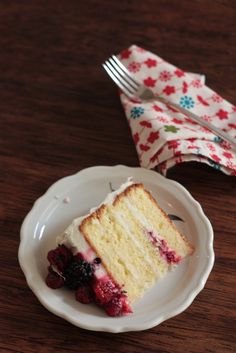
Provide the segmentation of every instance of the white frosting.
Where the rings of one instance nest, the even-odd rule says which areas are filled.
[[[79,226],[81,222],[84,217],[80,217],[73,220],[73,221],[64,232],[62,235],[58,236],[56,240],[57,244],[63,244],[69,248],[70,248],[73,253],[81,252],[83,253],[88,251],[90,247],[84,237],[79,230]]]
[[[111,205],[114,201],[116,197],[120,194],[128,187],[133,184],[132,178],[128,178],[127,182],[123,183],[118,189],[108,194],[104,201],[98,206],[90,210],[89,214],[81,217],[75,218],[71,224],[67,228],[62,235],[59,235],[56,240],[57,244],[63,244],[71,250],[75,254],[79,252],[82,253],[87,261],[92,262],[97,256],[88,243],[81,232],[80,233],[79,227],[82,221],[92,213],[98,209],[102,204],[107,205]],[[96,270],[96,275],[98,278],[102,276],[107,274],[107,272],[103,266],[99,265]],[[99,219],[92,220],[99,223]]]
[[[125,203],[127,207],[133,216],[138,219],[138,220],[141,224],[144,229],[152,229],[153,227],[153,225],[147,221],[147,220],[139,210],[132,204],[131,203],[129,200],[125,200]]]
[[[102,205],[111,205],[114,201],[116,197],[120,194],[127,188],[131,185],[135,184],[134,183],[132,180],[132,177],[129,177],[126,182],[121,185],[117,190],[111,192],[107,195],[105,199],[100,205],[96,207],[91,209],[89,214],[90,214],[96,210]],[[87,217],[88,215],[84,216]]]

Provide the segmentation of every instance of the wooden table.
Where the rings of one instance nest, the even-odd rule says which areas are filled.
[[[88,331],[78,328],[47,311],[39,302],[27,285],[17,259],[21,223],[35,201],[54,181],[90,166],[123,164],[138,167],[138,159],[126,120],[114,86],[101,67],[101,63],[112,53],[117,52],[134,43],[149,49],[185,70],[205,73],[208,85],[236,105],[236,49],[236,3],[230,0],[212,1],[208,0],[194,1],[111,1],[107,0],[95,1],[36,0],[32,1],[0,1],[0,102],[1,200],[0,212],[1,226],[1,282],[0,352],[28,353],[37,352],[120,352],[180,352],[210,352],[219,353],[236,351],[234,328],[235,316],[235,254],[236,204],[235,177],[230,177],[207,166],[194,163],[183,164],[170,170],[168,176],[184,185],[200,203],[212,223],[215,234],[214,246],[216,255],[215,265],[204,289],[185,312],[147,331],[113,334]]]

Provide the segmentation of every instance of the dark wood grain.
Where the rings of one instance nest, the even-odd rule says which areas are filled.
[[[0,215],[1,228],[0,333],[0,352],[43,353],[58,352],[127,352],[131,353],[152,352],[196,353],[201,352],[223,353],[236,351],[234,326],[235,322],[235,278],[236,180],[207,166],[193,163],[177,166],[169,172],[169,177],[182,183],[202,205],[214,228],[216,260],[215,265],[205,288],[185,312],[148,331],[119,334],[98,333],[82,330],[70,324],[49,312],[40,304],[27,285],[17,259],[21,223],[35,200],[57,179],[90,166],[123,164],[137,167],[138,161],[127,123],[114,86],[102,70],[101,63],[110,55],[134,43],[150,50],[186,70],[206,73],[208,85],[236,105],[236,2],[232,0],[166,1],[123,1],[75,1],[46,0],[42,1],[11,1],[1,0],[0,5],[0,141],[1,169],[0,178],[1,192]]]

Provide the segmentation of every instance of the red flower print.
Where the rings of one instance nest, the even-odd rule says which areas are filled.
[[[164,88],[163,92],[167,95],[172,95],[170,94],[175,93],[175,87],[173,86],[168,86],[168,85]]]
[[[161,122],[166,123],[170,121],[165,117],[161,116],[162,117],[158,117],[158,120]]]
[[[140,47],[136,47],[136,51],[142,53],[146,52],[146,50]]]
[[[152,163],[156,161],[154,160],[158,160],[158,156],[156,154],[154,155],[151,157],[150,157],[149,161]]]
[[[175,118],[174,119],[173,117],[172,122],[178,124],[183,124],[183,120]]]
[[[133,62],[135,61],[131,62],[128,66],[128,70],[131,72],[135,73],[139,71],[141,67],[141,64],[137,62]]]
[[[197,139],[195,138],[189,138],[188,141],[193,142]]]
[[[231,169],[235,169],[232,173],[231,175],[236,175],[236,164],[232,164],[234,163],[231,161],[227,161],[226,166]]]
[[[156,132],[152,132],[150,133],[148,138],[147,141],[151,143],[155,142],[155,139],[156,141],[159,137],[159,131],[154,131]]]
[[[183,162],[183,160],[181,156],[181,152],[180,154],[177,150],[176,152],[178,153],[176,155],[180,157],[176,159],[175,162],[176,165]]]
[[[169,81],[171,79],[172,75],[169,71],[164,70],[164,71],[161,72],[159,76],[159,79],[162,81]]]
[[[223,156],[224,156],[229,159],[234,157],[233,156],[230,152],[223,152]]]
[[[152,128],[152,124],[148,121],[143,121],[139,123],[141,124],[140,125],[148,128]]]
[[[222,109],[220,109],[216,114],[216,116],[218,116],[220,120],[228,119],[228,112]]]
[[[187,93],[188,89],[188,85],[185,81],[183,82],[182,91],[183,93]]]
[[[163,151],[163,147],[161,148],[150,158],[150,162],[155,162],[156,159],[157,161],[159,156]]]
[[[214,102],[219,103],[223,101],[223,98],[217,94],[213,94],[211,98]]]
[[[231,144],[228,142],[224,140],[221,142],[221,147],[226,150],[231,150],[232,148]]]
[[[154,79],[150,77],[148,77],[143,81],[146,86],[149,87],[154,87],[157,80]]]
[[[161,164],[160,163],[158,167],[159,169],[161,174],[165,175],[167,168],[167,162],[165,161],[163,162]]]
[[[154,59],[148,58],[144,63],[146,64],[148,68],[155,67],[157,66],[157,61]]]
[[[182,70],[178,69],[176,69],[175,72],[174,72],[177,77],[181,77],[185,75],[185,74]]]
[[[123,50],[120,54],[121,59],[128,59],[131,54],[131,51],[128,49],[124,49],[126,50]]]
[[[206,144],[209,150],[213,152],[215,152],[216,149],[214,145],[210,143],[208,143]]]
[[[208,115],[204,115],[203,114],[202,119],[208,122],[211,122],[212,118]]]
[[[211,132],[210,131],[207,127],[200,126],[199,129],[201,131],[207,133]]]
[[[139,141],[139,135],[140,134],[136,133],[133,135],[133,139],[136,145]]]
[[[174,156],[180,156],[182,154],[181,151],[174,151]],[[182,161],[181,159],[180,163]]]
[[[236,112],[236,106],[233,106],[232,110],[234,111],[232,112]]]
[[[191,145],[186,148],[190,149],[198,149],[199,147],[195,145]]]
[[[159,112],[163,112],[163,109],[156,105],[153,105],[152,107],[155,111]]]
[[[173,149],[179,148],[178,147],[180,144],[180,142],[176,140],[171,140],[167,142],[168,146],[168,149],[174,148]]]
[[[193,87],[198,88],[202,87],[202,83],[201,83],[200,79],[196,79],[192,81],[191,84]]]
[[[216,155],[215,154],[211,154],[210,156],[212,160],[213,160],[217,163],[219,163],[221,160],[221,158],[220,158]]]
[[[202,96],[197,95],[197,98],[200,103],[205,106],[209,106],[209,104],[205,99],[204,100]]]
[[[139,144],[141,145],[139,146],[142,151],[147,151],[151,148],[148,146],[143,144]]]
[[[231,128],[236,129],[236,124],[230,123],[227,125]]]

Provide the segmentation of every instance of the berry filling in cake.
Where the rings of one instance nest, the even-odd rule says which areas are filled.
[[[156,249],[167,262],[169,264],[178,264],[181,260],[181,256],[178,256],[174,250],[170,248],[165,240],[159,235],[153,231],[146,231],[145,233],[148,237],[149,239]]]

